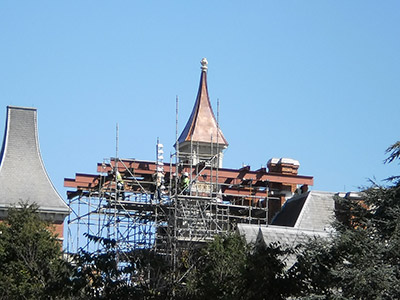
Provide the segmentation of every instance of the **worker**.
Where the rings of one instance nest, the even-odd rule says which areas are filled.
[[[123,201],[125,199],[124,184],[124,182],[120,173],[117,169],[116,172],[116,178],[117,188],[117,192],[118,200],[120,196],[121,197]]]
[[[177,174],[175,173],[172,174],[171,183],[169,189],[170,195],[173,196],[177,194],[177,187],[179,187],[179,181],[177,177]]]
[[[190,181],[189,177],[188,172],[184,172],[182,175],[180,182],[180,192],[185,195],[189,195],[189,189]]]
[[[309,185],[305,184],[301,186],[300,189],[302,194],[309,192],[308,191],[308,186]]]
[[[156,191],[156,196],[157,200],[161,200],[162,199],[162,195],[165,189],[164,182],[164,172],[157,172],[155,175],[155,180],[156,188],[155,193]]]

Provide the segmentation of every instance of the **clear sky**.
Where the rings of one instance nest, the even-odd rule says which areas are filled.
[[[255,170],[273,157],[289,157],[300,161],[299,174],[314,176],[315,184],[311,189],[337,192],[355,190],[367,184],[367,178],[383,179],[399,172],[399,165],[383,166],[386,147],[400,139],[400,1],[281,1],[132,1],[14,1],[1,0],[0,5],[0,131],[4,131],[7,105],[36,107],[38,111],[39,135],[42,156],[51,179],[62,196],[66,197],[63,179],[77,173],[96,173],[96,163],[116,155],[115,128],[119,123],[119,157],[155,160],[155,145],[158,136],[165,147],[166,154],[172,152],[175,138],[175,97],[179,97],[179,132],[183,129],[194,104],[200,77],[200,60],[205,56],[209,61],[208,84],[210,97],[215,111],[218,98],[220,102],[220,126],[230,145],[225,153],[224,167],[239,168],[243,163]]]

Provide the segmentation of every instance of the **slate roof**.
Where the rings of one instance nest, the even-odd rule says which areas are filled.
[[[238,224],[237,227],[238,232],[243,235],[248,243],[264,243],[268,244],[274,242],[278,242],[282,245],[292,247],[306,242],[313,237],[317,237],[328,238],[332,232],[331,223],[334,217],[334,193],[326,192],[320,192],[312,191],[307,193],[295,196],[287,201],[278,214],[272,221],[272,225],[266,226],[262,226],[247,224]],[[296,257],[290,254],[286,259],[286,263],[289,267],[295,263]]]
[[[295,246],[302,243],[306,242],[310,238],[317,236],[328,237],[330,233],[327,231],[317,231],[294,228],[290,227],[269,225],[270,226],[261,226],[249,224],[244,224],[238,223],[237,228],[238,232],[245,237],[247,243],[252,243],[254,244],[258,242],[263,241],[267,243],[278,242],[284,246]]]
[[[273,218],[272,223],[274,225],[294,227],[295,225],[309,193],[307,193],[292,198],[286,201],[286,202],[279,213]]]
[[[284,247],[294,247],[303,244],[307,242],[311,239],[315,237],[325,238],[329,238],[331,232],[325,231],[316,231],[290,227],[269,225],[271,226],[260,226],[249,224],[238,224],[237,227],[239,234],[244,235],[247,243],[257,244],[260,243],[270,244],[271,243],[278,243]],[[296,255],[288,255],[283,259],[287,267],[291,267],[296,261]]]
[[[207,84],[207,62],[204,58],[202,61],[202,69],[199,88],[195,103],[190,117],[178,140],[180,144],[191,141],[196,142],[213,143],[228,146],[228,143],[218,125],[210,103]]]
[[[298,228],[317,231],[323,231],[329,229],[334,217],[334,198],[335,193],[315,191],[310,191],[310,192],[296,196],[288,200],[287,201],[280,211],[272,221],[272,225],[288,226]]]
[[[37,110],[33,108],[7,106],[7,117],[3,144],[0,155],[0,210],[4,211],[11,205],[17,205],[22,201],[34,202],[39,205],[39,211],[43,213],[49,213],[66,216],[70,210],[56,190],[47,174],[41,157],[38,140],[37,119]]]

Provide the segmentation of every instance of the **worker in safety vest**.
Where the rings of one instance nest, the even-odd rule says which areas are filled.
[[[117,191],[118,199],[120,195],[121,196],[123,201],[125,199],[124,184],[124,182],[121,175],[119,171],[117,169],[116,173]]]
[[[182,175],[180,182],[180,190],[182,194],[187,195],[189,194],[189,190],[190,180],[188,176],[188,172],[184,172]]]

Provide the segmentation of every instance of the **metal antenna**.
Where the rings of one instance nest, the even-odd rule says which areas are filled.
[[[178,161],[179,151],[178,130],[178,115],[179,99],[177,94],[176,96],[176,146],[175,167],[175,186],[176,190],[175,195],[176,199],[174,200],[173,219],[174,224],[173,233],[172,253],[173,255],[172,259],[173,269],[173,280],[175,280],[177,264],[177,213],[178,205],[177,207],[178,197],[177,181],[178,171]]]
[[[177,167],[178,166],[179,150],[178,132],[178,123],[179,101],[178,95],[176,95],[176,158],[175,173],[177,177],[178,172]]]
[[[118,183],[117,175],[118,171],[118,153],[119,133],[119,126],[117,121],[116,126],[116,149],[115,166],[115,170],[114,174],[115,178],[115,190],[114,219],[116,219],[117,215],[116,204],[117,206],[118,198],[119,198]],[[118,242],[118,228],[116,223],[114,223],[114,237]],[[116,248],[117,253],[116,258],[117,264],[119,261],[119,250],[120,249]]]
[[[117,122],[116,125],[116,160],[118,157],[118,151],[119,135],[119,126]]]
[[[217,192],[219,192],[218,184],[219,176],[218,177],[219,169],[220,159],[219,142],[219,130],[220,132],[219,125],[219,98],[217,98],[217,146],[217,159],[216,174],[216,178]]]

